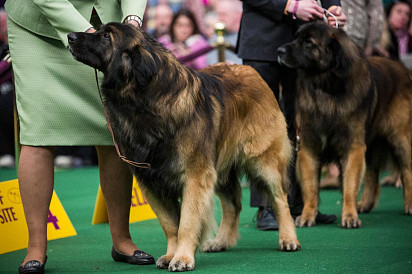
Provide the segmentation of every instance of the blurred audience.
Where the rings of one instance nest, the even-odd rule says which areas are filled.
[[[225,29],[224,38],[227,43],[235,47],[237,42],[240,25],[240,21],[242,16],[242,2],[237,0],[221,0],[215,4],[215,10],[219,21],[225,24]],[[242,60],[233,51],[226,49],[225,52],[225,58],[228,63],[242,64]],[[218,62],[218,57],[217,50],[213,50],[207,54],[207,61],[208,65],[214,64]],[[217,35],[215,33],[209,40],[210,44],[216,42]]]
[[[192,12],[196,21],[197,25],[198,28],[200,33],[205,33],[205,27],[203,21],[206,11],[205,3],[201,0],[185,0],[187,1],[183,1],[183,8],[188,10]]]
[[[209,39],[214,36],[215,32],[215,24],[220,21],[219,20],[217,15],[215,11],[213,10],[211,10],[207,12],[203,21],[204,21],[205,29],[205,33],[204,33],[207,39]]]
[[[166,4],[170,7],[173,13],[175,13],[182,9],[188,9],[193,13],[197,23],[198,28],[201,33],[205,33],[205,27],[203,21],[206,11],[206,7],[209,7],[210,3],[208,1],[200,0],[149,0],[147,5],[143,22],[143,28],[148,32],[152,34],[154,31],[156,23],[155,22],[155,16],[156,12],[155,10],[157,6]]]
[[[407,0],[399,0],[389,4],[386,8],[387,25],[389,34],[389,42],[387,48],[388,53],[391,59],[399,59],[403,55],[408,54],[412,52],[412,42],[411,35],[409,32],[411,20],[411,3]]]
[[[168,34],[169,30],[172,20],[173,16],[173,12],[171,8],[168,4],[164,3],[161,3],[154,7],[154,25],[153,36],[155,39],[159,39],[162,35]]]
[[[159,38],[159,41],[177,57],[177,58],[189,55],[190,54],[208,46],[208,42],[200,32],[194,15],[189,9],[182,9],[175,14],[172,20],[169,35],[165,35]],[[207,66],[206,57],[204,54],[192,60],[185,63],[194,70],[202,69]]]
[[[94,165],[98,165],[97,153],[95,148],[92,146],[60,146],[56,147],[54,165],[57,168],[77,168]]]

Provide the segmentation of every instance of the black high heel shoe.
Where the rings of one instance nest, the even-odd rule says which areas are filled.
[[[45,265],[47,261],[47,255],[44,262],[42,265],[39,261],[35,260],[28,261],[26,264],[19,266],[18,270],[20,274],[25,273],[31,273],[29,274],[38,273],[42,274],[44,273]]]
[[[113,259],[117,262],[125,262],[131,264],[146,265],[150,264],[154,264],[155,262],[154,258],[149,254],[146,253],[141,250],[135,250],[133,255],[126,255],[119,252],[113,247],[112,246],[112,250],[111,254]]]

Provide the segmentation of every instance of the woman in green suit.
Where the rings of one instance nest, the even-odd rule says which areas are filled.
[[[10,49],[13,62],[17,107],[19,116],[21,152],[18,175],[20,191],[26,217],[29,234],[29,240],[26,257],[19,268],[20,273],[43,272],[46,261],[48,211],[51,199],[54,181],[54,147],[59,146],[95,145],[98,153],[101,188],[106,199],[110,228],[113,244],[112,255],[114,260],[137,264],[149,264],[154,263],[153,257],[143,252],[133,243],[129,230],[129,218],[131,199],[132,177],[129,169],[117,156],[106,122],[96,86],[93,69],[75,61],[69,53],[67,37],[67,33],[84,31],[91,32],[100,24],[115,21],[129,23],[139,28],[147,0],[10,0],[5,5],[8,16],[8,25]]]

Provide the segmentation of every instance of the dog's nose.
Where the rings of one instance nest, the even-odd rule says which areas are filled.
[[[278,55],[280,56],[286,53],[286,49],[283,47],[279,47],[277,51]]]
[[[70,33],[68,34],[68,38],[69,44],[71,42],[75,42],[77,39],[77,37],[75,33]]]

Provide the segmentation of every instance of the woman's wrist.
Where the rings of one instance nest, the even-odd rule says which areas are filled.
[[[299,0],[296,0],[294,6],[292,14],[292,18],[295,20],[297,18],[296,16],[298,8],[299,2]]]
[[[124,20],[123,24],[124,23],[129,23],[137,27],[141,27],[142,25],[142,20],[139,16],[135,15],[128,15]]]
[[[286,9],[288,14],[292,14],[292,18],[295,19],[298,17],[296,16],[299,5],[299,0],[289,0],[287,4]]]

